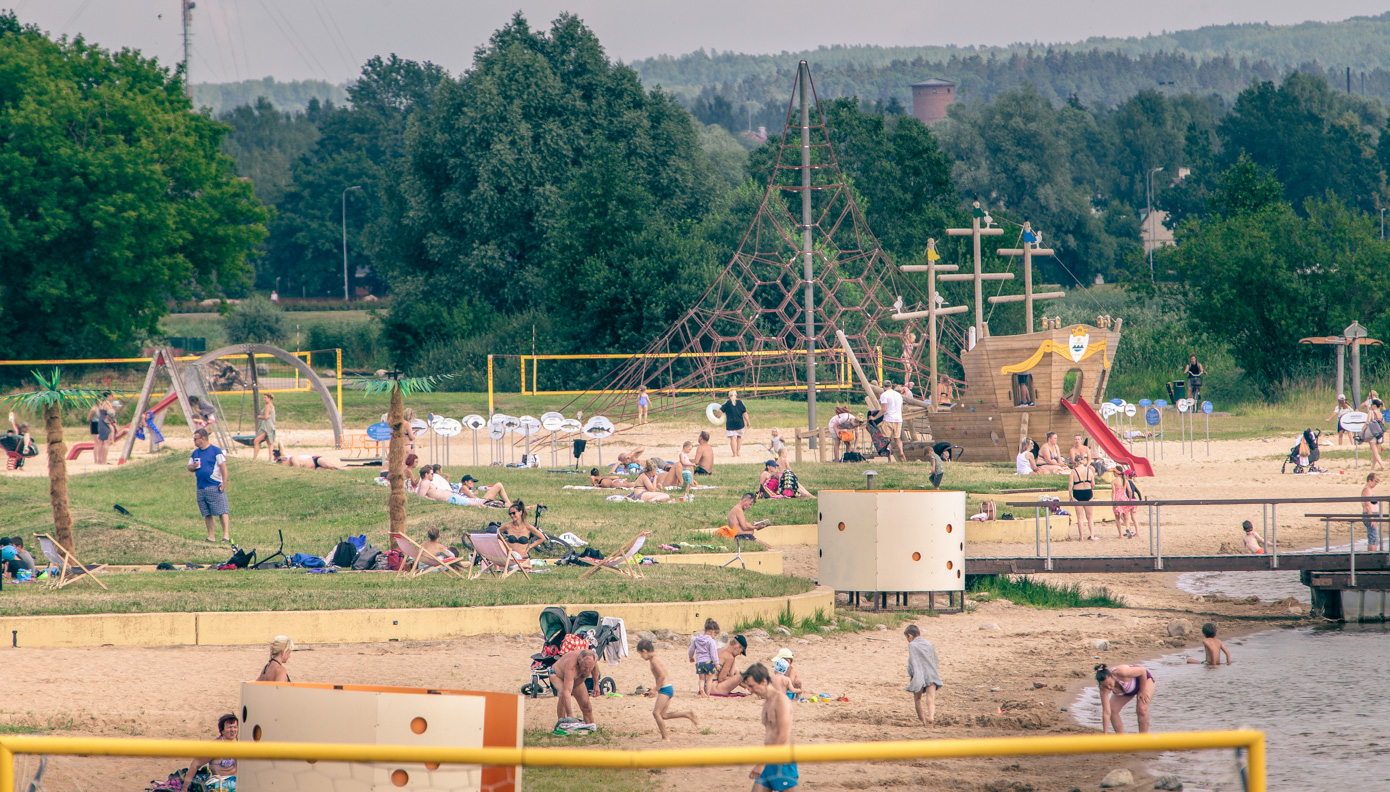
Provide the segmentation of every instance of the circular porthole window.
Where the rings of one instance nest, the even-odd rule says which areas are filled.
[[[838,530],[842,532],[846,530],[846,527],[844,522],[840,522],[838,525]]]
[[[259,725],[255,725],[252,731],[253,741],[260,741],[262,738],[262,729]]]
[[[409,777],[407,772],[402,769],[396,769],[391,776],[391,780],[394,786],[399,787],[405,787],[409,782]]]
[[[411,731],[417,735],[423,734],[427,730],[428,726],[426,720],[422,717],[415,717],[410,724]]]
[[[921,561],[921,552],[915,552],[911,554],[914,561]]]
[[[950,570],[954,568],[953,563],[953,562],[948,560],[946,563],[947,569]]]
[[[947,533],[951,533],[953,530],[953,526],[950,524],[946,524],[946,529]]]

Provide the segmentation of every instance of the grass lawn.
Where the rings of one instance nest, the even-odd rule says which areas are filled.
[[[414,608],[566,603],[668,602],[789,596],[811,590],[810,582],[801,578],[765,575],[744,570],[675,565],[646,567],[644,580],[633,581],[608,573],[581,582],[582,569],[566,567],[532,575],[529,581],[518,574],[504,580],[483,579],[467,581],[435,572],[407,582],[391,572],[346,572],[334,574],[312,574],[297,570],[224,571],[208,570],[106,575],[101,578],[110,591],[85,582],[54,591],[35,584],[6,587],[5,612],[10,615],[215,611],[282,611],[374,608]]]
[[[90,564],[219,563],[229,556],[228,547],[203,543],[206,532],[195,505],[193,487],[183,453],[168,451],[154,458],[115,469],[71,477],[69,488],[79,555]],[[242,548],[271,552],[278,546],[277,531],[284,530],[286,555],[301,552],[324,556],[345,536],[365,533],[378,548],[387,546],[386,488],[371,483],[377,469],[368,468],[339,472],[292,469],[244,459],[229,461],[232,536]],[[604,492],[563,490],[565,484],[587,483],[587,477],[547,473],[538,469],[449,468],[451,480],[469,472],[486,482],[503,481],[511,497],[550,506],[540,524],[552,533],[571,531],[610,554],[640,531],[651,530],[651,543],[720,545],[700,530],[722,524],[741,493],[755,485],[756,466],[722,467],[701,481],[721,488],[698,493],[694,503],[646,504],[605,502]],[[0,535],[29,534],[47,529],[51,522],[46,479],[0,477]],[[421,538],[429,526],[440,526],[444,542],[456,543],[465,531],[481,531],[490,520],[505,521],[504,511],[450,505],[408,496],[409,533]],[[1019,484],[1009,465],[961,463],[950,467],[945,485],[983,495]],[[804,483],[813,490],[862,488],[865,465],[807,464],[798,467]],[[814,499],[762,501],[751,512],[755,519],[771,518],[776,524],[804,524],[818,521]],[[917,464],[903,465],[876,464],[878,489],[913,488],[925,485],[929,467]],[[1030,486],[1063,485],[1064,476],[1030,478]],[[115,503],[131,512],[130,518],[115,512]]]

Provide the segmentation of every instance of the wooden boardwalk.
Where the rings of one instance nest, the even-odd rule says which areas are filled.
[[[1178,572],[1239,571],[1244,572],[1282,570],[1346,573],[1350,568],[1348,552],[1319,553],[1282,553],[1276,558],[1266,555],[1166,555],[1058,557],[1029,556],[1017,557],[967,557],[965,564],[965,574],[1083,573],[1088,574]],[[1355,556],[1355,569],[1359,572],[1390,571],[1390,554],[1375,552],[1358,552]]]

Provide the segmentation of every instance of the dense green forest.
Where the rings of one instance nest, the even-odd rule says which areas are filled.
[[[958,81],[963,99],[987,99],[1029,82],[1055,103],[1076,95],[1084,104],[1113,107],[1144,88],[1160,88],[1170,93],[1216,93],[1228,100],[1255,80],[1271,80],[1293,70],[1331,76],[1342,86],[1348,66],[1353,72],[1353,90],[1360,93],[1365,72],[1365,94],[1390,101],[1390,13],[1376,17],[1358,17],[1339,22],[1276,26],[1257,24],[1215,26],[1136,38],[1092,38],[1077,42],[1049,44],[1023,43],[1005,47],[941,46],[907,47],[835,46],[800,52],[763,55],[704,51],[638,60],[631,64],[648,86],[662,86],[694,109],[720,98],[731,106],[739,131],[751,124],[780,128],[786,107],[784,95],[799,60],[806,59],[817,75],[821,97],[856,96],[865,101],[910,104],[910,84],[931,76]]]
[[[259,80],[247,80],[229,83],[194,83],[194,106],[208,109],[215,116],[242,106],[255,106],[262,98],[279,111],[300,112],[307,110],[312,102],[342,104],[347,101],[347,92],[344,86],[336,85],[320,80],[278,81],[268,76]]]
[[[458,374],[460,387],[481,387],[487,353],[541,352],[631,352],[645,347],[696,301],[736,248],[771,176],[779,139],[760,144],[688,111],[674,94],[645,85],[635,70],[611,60],[592,31],[573,15],[536,29],[519,14],[479,49],[473,69],[459,75],[392,55],[370,59],[339,101],[309,100],[297,111],[260,98],[216,115],[189,112],[178,75],[133,55],[52,41],[4,16],[0,39],[12,75],[0,98],[0,228],[1,338],[29,357],[125,352],[152,333],[167,300],[266,293],[340,299],[344,288],[343,231],[347,229],[348,289],[391,297],[390,306],[350,338],[316,337],[314,344],[365,350],[349,366],[390,362],[416,372]],[[1212,394],[1232,398],[1272,389],[1314,359],[1296,337],[1327,332],[1356,318],[1378,333],[1390,333],[1383,274],[1390,258],[1379,224],[1390,160],[1385,105],[1344,91],[1314,71],[1297,70],[1224,92],[1142,88],[1107,106],[1024,79],[991,95],[957,103],[949,118],[929,128],[892,102],[865,95],[833,97],[834,69],[817,74],[822,112],[841,167],[879,244],[896,263],[920,262],[926,238],[968,219],[964,208],[978,199],[1014,244],[1027,220],[1057,256],[1038,261],[1038,279],[1071,290],[1056,312],[1076,321],[1107,313],[1127,318],[1120,384],[1148,390],[1187,349],[1219,363]],[[123,117],[149,120],[93,144],[33,126],[134,100],[171,114],[193,139],[162,157],[150,130],[171,128],[149,107]],[[1151,192],[1178,244],[1158,251],[1152,272],[1143,251],[1144,214]],[[102,178],[103,157],[124,157],[122,145],[149,159],[142,180]],[[56,347],[52,341],[70,319],[69,292],[88,302],[91,321]],[[995,334],[1021,330],[1020,310],[1003,306],[989,317]],[[965,263],[966,244],[945,238],[938,247],[948,263]],[[26,98],[63,95],[45,119]],[[181,190],[160,194],[161,168],[174,170]],[[941,288],[950,303],[965,301],[963,284]],[[138,260],[150,270],[124,263],[116,280],[102,264]],[[1038,69],[1068,61],[1033,55]],[[149,233],[120,233],[152,218]],[[987,269],[1017,266],[991,255]]]

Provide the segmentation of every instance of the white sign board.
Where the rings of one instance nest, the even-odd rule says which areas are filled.
[[[542,414],[540,420],[542,427],[548,431],[553,432],[560,429],[565,420],[562,414],[557,412],[547,412]]]
[[[462,424],[471,430],[476,431],[487,425],[487,420],[481,416],[476,414],[470,414],[462,419]]]
[[[451,418],[441,418],[431,426],[438,435],[448,438],[458,435],[462,430],[463,426],[459,421]]]
[[[1354,411],[1343,414],[1339,422],[1339,427],[1342,429],[1352,433],[1357,433],[1363,429],[1368,420],[1368,414],[1360,411]]]

